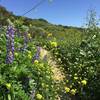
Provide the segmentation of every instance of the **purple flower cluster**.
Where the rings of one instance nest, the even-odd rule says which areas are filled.
[[[34,57],[33,58],[32,62],[34,63],[34,60],[38,60],[40,56],[41,47],[38,46],[37,49],[37,51]]]
[[[12,26],[8,26],[7,28],[6,39],[6,46],[7,50],[6,63],[9,64],[13,62],[14,58],[14,34],[15,32],[13,27]]]

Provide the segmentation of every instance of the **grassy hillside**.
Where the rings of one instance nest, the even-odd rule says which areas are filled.
[[[6,10],[7,9],[1,6],[0,7],[0,24],[3,25],[3,26],[8,24],[7,19],[10,19],[12,23],[13,22],[14,24],[15,20],[21,21],[22,24],[28,26],[28,28],[31,24],[31,26],[35,26],[37,28],[41,28],[43,30],[47,31],[48,33],[52,33],[56,36],[58,36],[58,34],[61,35],[65,35],[65,33],[68,34],[69,32],[69,34],[75,31],[78,32],[76,31],[80,32],[84,29],[70,26],[56,25],[50,23],[44,19],[39,18],[41,19],[33,19],[20,16],[17,16],[13,14],[13,13]]]

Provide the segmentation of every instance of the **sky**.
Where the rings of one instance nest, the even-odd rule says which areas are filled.
[[[95,12],[96,10],[98,17],[100,14],[100,0],[52,0],[52,3],[48,2],[48,0],[44,0],[44,3],[43,3],[34,10],[33,10],[25,15],[27,17],[35,19],[41,18],[45,19],[49,22],[55,24],[59,24],[71,26],[83,26],[86,20],[87,13],[89,9],[95,9]],[[12,12],[17,15],[22,15],[27,11],[29,10],[37,4],[40,0],[0,0],[0,5],[4,6],[6,9]]]

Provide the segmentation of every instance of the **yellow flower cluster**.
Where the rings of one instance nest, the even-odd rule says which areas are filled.
[[[73,95],[77,94],[76,93],[76,89],[71,89],[70,93]]]
[[[11,84],[10,83],[6,83],[6,88],[9,89],[11,88]]]
[[[52,33],[50,33],[46,36],[51,37],[52,35]]]
[[[70,92],[70,88],[66,87],[65,88],[66,93]]]
[[[39,62],[40,61],[36,60],[35,59],[34,64],[38,64]]]
[[[77,80],[79,78],[76,76],[75,75],[74,80]]]
[[[31,53],[30,55],[29,53],[28,56],[31,60],[32,56]]]
[[[18,54],[18,53],[16,52],[14,53],[17,58]]]
[[[36,99],[38,100],[42,100],[42,98],[43,98],[41,94],[36,94]]]
[[[51,42],[50,40],[50,45],[53,47],[57,47],[57,42]]]
[[[75,95],[76,93],[76,89],[70,89],[69,87],[65,87],[66,94],[67,93],[72,93],[70,94]]]
[[[74,76],[74,80],[77,80],[78,78],[77,73],[75,73]]]
[[[87,81],[85,80],[83,80],[81,81],[82,85],[86,85],[87,83]]]

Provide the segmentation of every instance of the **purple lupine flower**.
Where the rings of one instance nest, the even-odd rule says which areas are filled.
[[[8,64],[13,62],[14,58],[14,32],[15,32],[13,27],[12,26],[8,26],[7,28],[6,39],[6,43],[7,41],[6,46],[7,50],[6,63]]]
[[[33,64],[34,62],[34,60],[38,60],[40,56],[41,47],[38,46],[37,49],[37,51],[35,55],[32,60]]]

